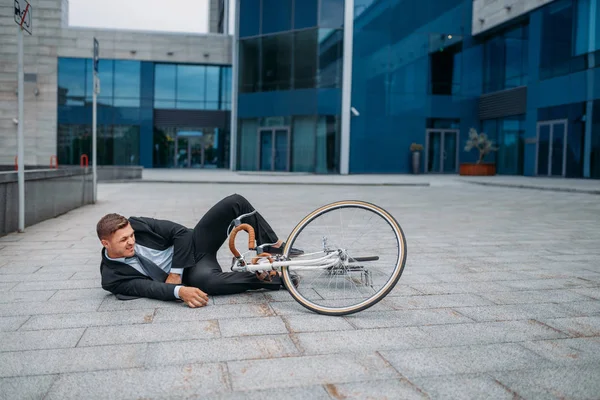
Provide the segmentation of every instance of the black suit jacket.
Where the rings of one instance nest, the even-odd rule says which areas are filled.
[[[173,253],[172,268],[187,268],[195,266],[193,242],[193,230],[171,221],[142,217],[130,217],[129,221],[135,233],[136,242],[143,246],[158,250],[165,250],[170,247],[174,246]],[[101,252],[102,260],[100,266],[102,288],[114,294],[121,300],[125,300],[144,297],[162,300],[175,300],[174,289],[176,285],[153,280],[125,263],[110,260],[105,256],[104,247]]]

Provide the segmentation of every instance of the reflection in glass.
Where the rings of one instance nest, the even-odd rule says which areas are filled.
[[[205,109],[210,110],[217,110],[219,107],[219,66],[206,66],[206,102]]]
[[[273,162],[275,171],[287,171],[288,167],[288,130],[275,130],[274,133],[275,137],[274,160]]]
[[[254,36],[259,34],[261,17],[260,13],[261,9],[261,0],[244,0],[239,2],[240,6],[239,14],[244,17],[239,19],[239,23],[240,37]]]
[[[343,59],[343,30],[319,29],[319,47],[318,51],[319,57],[318,87],[327,88],[337,88],[341,87]]]
[[[260,52],[259,53],[260,38],[241,40],[240,45],[239,64],[240,68],[239,77],[239,89],[240,93],[248,93],[255,92],[260,90],[260,78],[259,74]]]
[[[265,171],[271,171],[273,166],[272,162],[273,160],[273,130],[260,130],[260,170]]]
[[[100,59],[98,67],[98,76],[100,80],[100,92],[97,98],[98,105],[113,106],[113,95],[114,61],[107,59]],[[93,100],[93,92],[94,88],[93,83],[93,63],[92,59],[86,59],[86,102],[91,104]]]
[[[457,137],[456,133],[452,132],[445,132],[444,135],[443,172],[455,172],[457,169]]]
[[[85,93],[85,87],[86,83],[85,78],[85,67],[86,69],[85,59],[69,58],[58,58],[58,105],[84,105]]]
[[[226,132],[220,132],[217,128],[179,127],[155,127],[154,134],[154,147],[153,166],[164,168],[176,167],[181,168],[222,168],[227,166],[228,162],[228,154],[226,150]]]
[[[538,144],[537,148],[538,162],[537,168],[538,167],[537,173],[541,176],[545,176],[549,174],[548,168],[550,145],[550,125],[538,125],[539,132],[538,133]]]
[[[313,88],[316,86],[317,66],[317,39],[318,29],[309,29],[300,31],[294,33],[294,75],[293,84],[295,89],[304,88]]]
[[[262,0],[262,30],[261,35],[291,30],[292,4],[292,0]]]
[[[291,88],[291,61],[292,33],[285,33],[281,34],[260,37],[262,44],[262,91],[288,90]]]
[[[441,132],[437,131],[430,131],[429,134],[428,148],[427,149],[428,155],[428,159],[427,172],[441,172],[441,167],[440,163],[441,155]]]
[[[321,0],[320,17],[319,26],[329,28],[338,28],[343,25],[344,11],[344,0]]]
[[[168,64],[155,64],[155,75],[154,92],[155,108],[164,108],[168,109],[175,108],[176,90],[176,65]]]
[[[552,141],[551,162],[551,176],[563,176],[563,165],[565,145],[565,125],[561,123],[562,124],[555,124],[552,126],[551,137]]]
[[[294,29],[300,29],[313,27],[317,26],[318,6],[319,0],[301,0],[301,3],[297,0],[296,1],[296,5],[294,9]],[[301,4],[301,7],[297,5]]]
[[[179,109],[200,109],[204,108],[206,84],[205,86],[206,74],[206,66],[192,65],[177,65],[177,100],[176,107]]]
[[[138,61],[130,61],[114,60],[114,106],[127,107],[140,107],[141,85],[141,63]]]
[[[515,118],[511,117],[499,121],[500,130],[498,144],[496,169],[498,174],[503,175],[523,175],[524,145],[523,139],[524,131],[524,117]]]

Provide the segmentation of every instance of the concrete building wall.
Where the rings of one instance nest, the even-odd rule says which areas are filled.
[[[473,0],[473,7],[472,35],[476,35],[484,32],[492,28],[500,25],[512,19],[525,14],[535,9],[550,3],[555,0]]]
[[[219,33],[219,24],[221,17],[220,11],[222,6],[223,0],[209,0],[209,33]]]
[[[82,57],[91,58],[93,54],[93,36],[100,42],[100,57],[114,59],[231,65],[231,38],[223,35],[213,34],[180,34],[76,28],[68,28],[68,0],[39,0],[33,3],[33,35],[24,34],[24,69],[25,75],[24,120],[25,165],[49,165],[51,157],[57,152],[57,57]],[[17,126],[12,119],[18,118],[17,75],[17,37],[18,27],[13,18],[12,1],[10,6],[0,6],[0,165],[13,165],[17,151]]]

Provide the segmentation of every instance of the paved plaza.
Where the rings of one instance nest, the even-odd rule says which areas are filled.
[[[600,197],[595,194],[476,185],[453,177],[428,186],[292,185],[133,182],[100,184],[98,203],[27,228],[25,233],[0,237],[0,398],[8,399],[423,399],[600,399]],[[319,316],[298,305],[286,291],[212,297],[208,308],[190,309],[182,303],[141,299],[121,302],[100,287],[99,263],[101,247],[95,233],[95,223],[107,212],[171,219],[191,227],[216,201],[234,192],[244,195],[262,212],[283,239],[301,218],[320,205],[343,199],[359,199],[375,203],[393,213],[407,236],[408,256],[405,271],[393,292],[376,306],[349,317]],[[218,257],[225,262],[231,257],[224,245]]]

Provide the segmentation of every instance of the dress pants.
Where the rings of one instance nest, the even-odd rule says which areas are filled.
[[[240,293],[249,290],[265,289],[272,290],[279,290],[283,282],[279,277],[275,277],[269,282],[259,280],[254,272],[223,272],[217,260],[217,252],[224,242],[228,240],[227,229],[232,221],[241,215],[254,211],[253,206],[242,195],[234,194],[223,199],[213,206],[196,225],[193,231],[193,238],[195,262],[195,266],[184,270],[182,280],[185,285],[196,287],[210,295],[220,295]],[[264,218],[258,212],[245,218],[241,222],[251,225],[255,231],[257,245],[278,242],[277,236]]]

